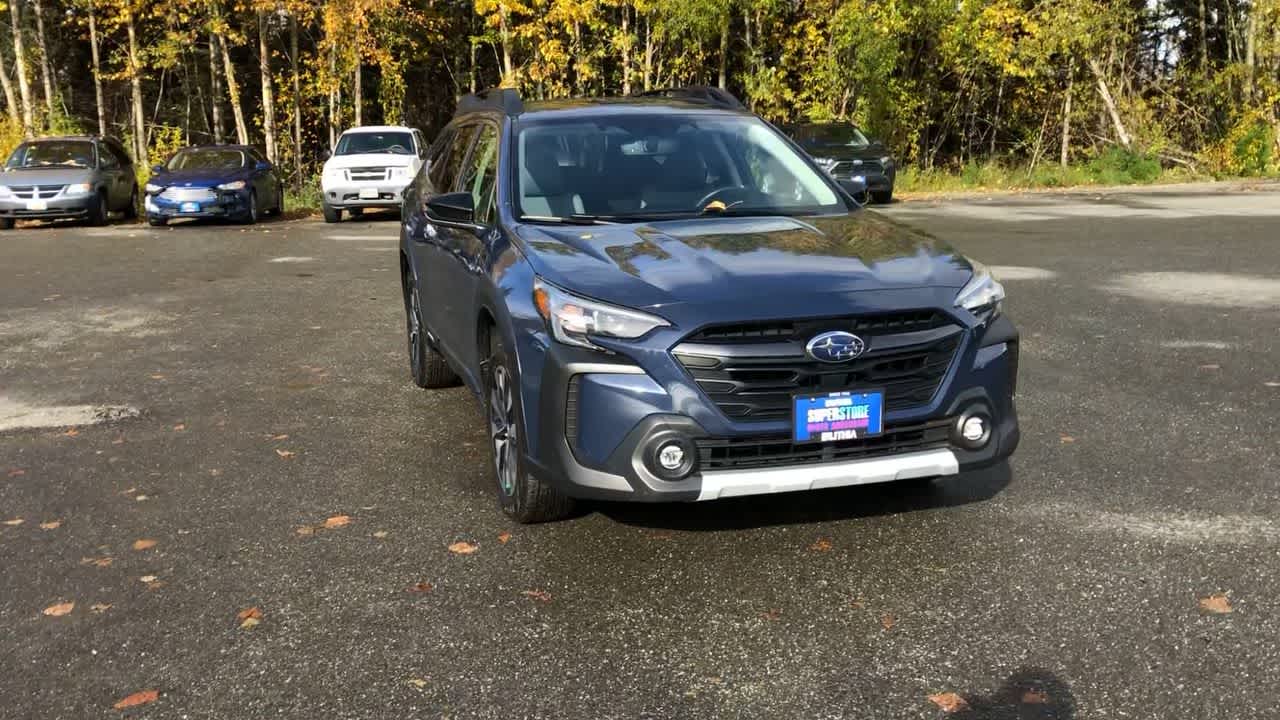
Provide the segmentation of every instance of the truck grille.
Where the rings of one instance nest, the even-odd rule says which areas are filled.
[[[50,199],[58,195],[63,189],[65,185],[36,185],[18,186],[16,185],[9,188],[16,198],[25,200],[38,199]]]
[[[347,169],[349,179],[352,181],[383,181],[387,180],[389,168],[385,167],[357,167]]]
[[[960,343],[963,330],[939,313],[928,311],[877,316],[761,324],[721,326],[700,331],[674,348],[673,353],[703,391],[729,419],[748,421],[790,419],[792,395],[862,388],[884,390],[886,411],[894,411],[929,404],[946,374]],[[847,330],[867,339],[868,349],[863,356],[840,364],[815,361],[804,354],[804,344],[814,335],[827,330]]]
[[[750,438],[726,439],[697,439],[695,443],[699,456],[699,466],[702,471],[777,467],[876,458],[949,446],[949,430],[954,418],[942,418],[922,423],[888,426],[882,435],[864,439],[825,444],[794,444],[787,435]]]

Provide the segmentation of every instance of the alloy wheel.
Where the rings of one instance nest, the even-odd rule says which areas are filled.
[[[409,297],[410,307],[408,321],[408,341],[412,368],[417,372],[422,366],[423,359],[421,355],[421,320],[419,300],[415,284],[409,287]]]
[[[489,392],[489,421],[494,453],[494,461],[500,487],[506,495],[511,496],[514,492],[516,483],[518,442],[513,390],[511,386],[511,376],[503,365],[496,363],[492,370]]]

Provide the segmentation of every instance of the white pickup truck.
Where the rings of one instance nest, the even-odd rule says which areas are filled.
[[[420,169],[428,146],[419,130],[401,126],[365,126],[349,129],[341,135],[331,157],[325,162],[321,180],[323,196],[323,214],[326,222],[335,223],[340,221],[344,212],[358,218],[366,208],[397,208],[401,206],[403,191]]]

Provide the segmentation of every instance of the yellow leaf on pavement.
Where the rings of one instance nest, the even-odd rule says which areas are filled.
[[[43,615],[54,617],[59,617],[67,615],[75,608],[75,602],[66,602],[53,605],[46,608],[42,611]]]

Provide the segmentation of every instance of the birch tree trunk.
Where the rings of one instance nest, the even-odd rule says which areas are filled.
[[[37,47],[40,57],[40,64],[46,111],[49,117],[54,113],[55,95],[46,37],[44,26],[42,0],[33,0],[33,8],[36,20],[37,34]]]
[[[362,60],[357,56],[354,71],[353,86],[354,126],[358,127],[362,125],[362,106],[363,102],[362,81]]]
[[[621,19],[622,41],[621,55],[623,75],[623,96],[631,95],[631,42],[629,22],[628,7],[624,4],[621,9],[622,16]]]
[[[3,52],[0,52],[0,82],[3,86],[3,90],[5,97],[7,110],[10,120],[15,127],[20,127],[22,123],[21,111],[4,59]]]
[[[510,46],[510,32],[507,9],[505,3],[499,2],[500,39],[503,68],[503,76],[501,84],[504,87],[514,87],[515,83],[514,70]]]
[[[92,70],[94,82],[98,126],[100,135],[107,135],[103,88],[101,76],[100,53],[96,24],[96,15],[92,0],[87,6],[91,53]],[[6,77],[6,86],[8,85]]]
[[[27,137],[32,137],[34,130],[34,118],[31,91],[27,73],[23,37],[21,26],[21,0],[9,0],[11,13],[13,41],[15,58],[15,69],[18,79],[21,103],[23,129]]]
[[[1113,97],[1095,60],[1089,57],[1088,64],[1095,77],[1099,94],[1110,117],[1120,143],[1126,149],[1131,149],[1132,141],[1130,136],[1125,127],[1119,114]]]
[[[1074,86],[1074,68],[1068,68],[1068,80],[1063,107],[1060,155],[1060,167],[1067,168],[1069,161],[1070,134],[1072,101]]]
[[[223,96],[220,67],[220,59],[218,55],[218,45],[216,36],[211,30],[208,42],[210,79],[211,85],[211,106],[212,128],[215,143],[221,145],[224,141],[224,128],[221,105]]]
[[[267,159],[274,164],[277,160],[274,100],[268,42],[268,21],[264,11],[258,10],[257,15],[259,53],[262,94],[264,143]]]
[[[131,8],[126,8],[125,12],[128,41],[128,68],[131,87],[135,162],[146,167],[148,161],[147,142],[141,84],[141,78],[136,26],[133,13]]]
[[[645,47],[643,71],[643,88],[646,92],[652,89],[653,61],[653,45],[650,16],[646,13],[645,22]]]
[[[720,38],[720,48],[718,68],[718,86],[721,90],[726,89],[727,81],[727,59],[729,47],[730,11],[726,8],[725,14],[722,20]]]
[[[237,133],[237,140],[239,144],[249,144],[248,131],[240,101],[240,94],[239,85],[225,39],[217,35],[217,41],[223,62],[225,77],[227,84],[228,96],[231,105]]]
[[[299,53],[299,36],[296,15],[290,14],[290,44],[293,102],[293,145],[296,187],[300,190],[302,181],[302,98],[300,90]]]

